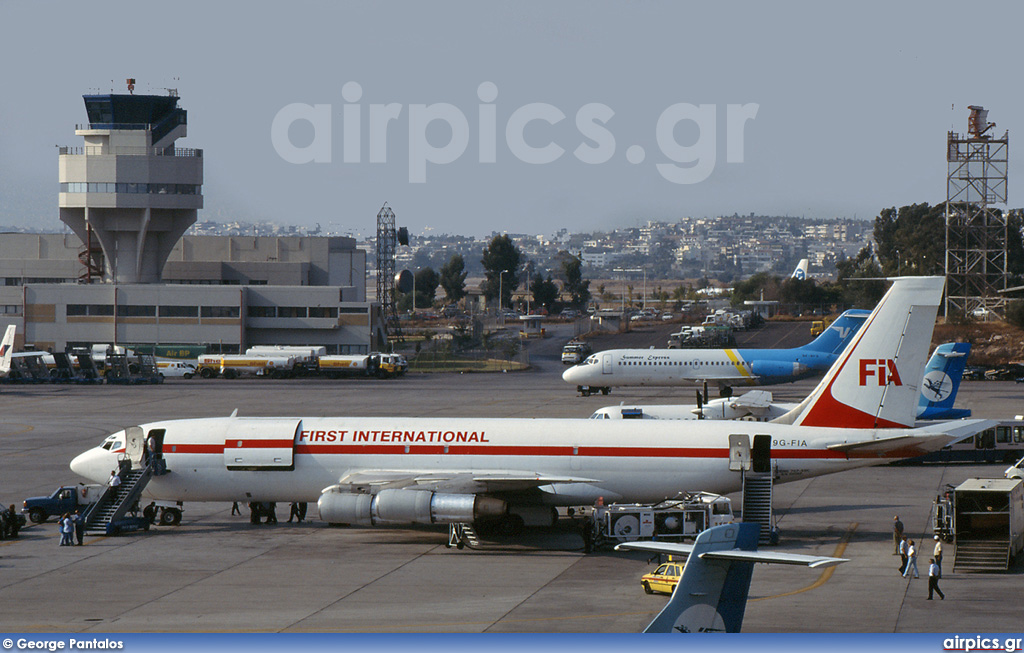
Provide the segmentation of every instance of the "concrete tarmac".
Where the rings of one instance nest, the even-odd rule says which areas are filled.
[[[112,632],[117,631],[559,632],[636,632],[643,628],[667,599],[643,594],[638,577],[653,568],[644,555],[606,551],[584,556],[576,525],[566,522],[551,530],[528,529],[519,539],[487,541],[480,550],[446,549],[446,528],[332,528],[315,520],[289,525],[287,505],[278,505],[278,526],[250,525],[247,514],[231,517],[228,503],[186,504],[182,525],[115,537],[87,536],[85,547],[59,547],[54,520],[26,528],[19,539],[0,542],[0,627],[6,631]],[[827,572],[759,565],[755,570],[744,628],[747,632],[1011,632],[1020,630],[1021,563],[1005,575],[952,573],[953,547],[946,546],[944,601],[926,601],[932,499],[946,486],[973,476],[1001,476],[1005,465],[931,465],[912,467],[873,467],[777,486],[774,503],[784,550],[846,557],[852,561]],[[120,428],[159,419],[227,415],[237,407],[241,415],[370,415],[534,417],[585,418],[598,407],[620,403],[691,403],[693,390],[666,388],[613,389],[612,396],[581,398],[561,378],[557,353],[564,339],[530,344],[534,370],[509,374],[411,375],[397,380],[170,380],[159,387],[3,386],[0,392],[0,500],[20,508],[22,499],[80,481],[68,469],[70,459]],[[1005,418],[1024,411],[1024,386],[1001,382],[971,382],[963,385],[958,405],[972,408],[976,417]],[[921,543],[920,579],[901,579],[891,548],[892,515],[899,513],[911,536]],[[795,400],[807,395],[814,381],[771,387],[778,400]]]

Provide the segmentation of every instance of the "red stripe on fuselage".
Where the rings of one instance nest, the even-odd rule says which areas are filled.
[[[582,446],[504,445],[449,445],[446,454],[444,445],[433,444],[419,445],[418,444],[296,444],[294,451],[296,455],[392,455],[396,454],[419,455],[476,456],[573,456],[639,458],[729,458],[728,448],[659,448]],[[772,459],[842,459],[848,457],[845,453],[824,449],[776,449],[771,452]],[[223,454],[225,446],[212,444],[165,444],[164,451],[168,454]]]

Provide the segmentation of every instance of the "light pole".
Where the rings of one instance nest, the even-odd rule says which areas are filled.
[[[901,276],[901,263],[900,252],[897,248],[896,251],[898,268],[897,277]]]
[[[499,294],[498,301],[499,323],[502,327],[504,325],[503,298],[503,276],[508,270],[500,270],[499,275]]]

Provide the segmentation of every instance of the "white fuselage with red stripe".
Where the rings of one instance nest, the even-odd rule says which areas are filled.
[[[581,505],[602,498],[606,501],[649,502],[696,490],[724,493],[740,490],[741,474],[730,470],[729,434],[765,435],[771,437],[771,459],[779,482],[816,476],[939,448],[949,440],[938,434],[926,449],[864,454],[861,458],[830,450],[827,446],[873,439],[875,431],[860,429],[811,428],[763,423],[633,423],[567,419],[407,418],[228,418],[163,421],[141,426],[146,435],[163,429],[162,454],[169,473],[152,478],[143,495],[156,500],[191,501],[315,501],[324,489],[355,473],[388,471],[416,476],[528,474],[576,479],[518,493],[525,502],[553,505]],[[116,466],[118,452],[97,447],[82,454],[71,464],[74,472],[102,483]]]

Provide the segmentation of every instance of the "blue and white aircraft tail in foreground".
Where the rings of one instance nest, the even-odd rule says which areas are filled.
[[[851,309],[843,313],[825,331],[809,344],[792,349],[617,349],[598,352],[563,373],[563,380],[575,385],[584,396],[596,391],[608,394],[612,386],[664,386],[699,385],[705,382],[715,382],[721,386],[744,385],[766,385],[790,382],[825,372],[836,360],[845,347],[854,337],[871,311]]]
[[[740,632],[744,615],[754,563],[774,563],[804,566],[817,569],[837,566],[848,559],[778,552],[758,552],[757,545],[760,525],[755,523],[736,523],[713,527],[700,533],[692,545],[657,541],[621,543],[615,550],[635,550],[675,555],[688,555],[682,574],[669,602],[647,627],[644,633],[699,632]]]

